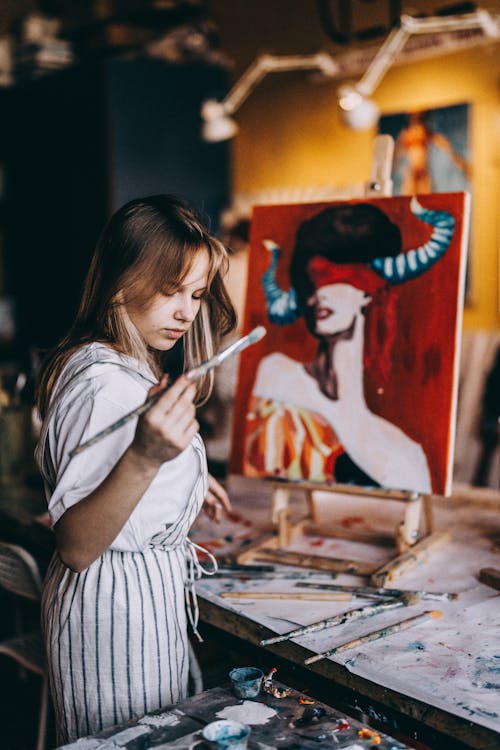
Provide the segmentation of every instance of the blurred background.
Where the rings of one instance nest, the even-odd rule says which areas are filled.
[[[495,363],[499,337],[500,15],[498,1],[471,2],[371,0],[78,0],[1,0],[0,11],[0,399],[5,407],[33,404],[33,383],[42,356],[67,330],[78,303],[82,283],[99,231],[112,212],[130,198],[158,192],[181,193],[200,210],[231,251],[230,289],[241,319],[244,305],[249,221],[254,203],[311,201],[359,196],[369,176],[376,133],[391,133],[409,158],[412,149],[427,161],[429,180],[415,184],[415,191],[468,189],[473,193],[462,364],[461,401],[455,475],[462,481],[498,486],[497,416]],[[217,391],[202,417],[213,473],[225,474],[236,363],[219,374]],[[342,111],[342,93],[359,83],[365,110]],[[405,16],[422,23],[438,19],[430,29],[411,29],[400,42],[390,38]],[[231,140],[216,130],[214,111],[224,101],[229,116]],[[401,147],[396,150],[394,190],[408,193],[410,183],[401,176]],[[400,139],[419,118],[415,138]],[[20,442],[26,426],[24,416],[16,428]],[[270,55],[271,65],[258,68],[263,55]],[[6,441],[11,447],[12,426],[5,427]],[[460,181],[447,177],[450,164]],[[485,391],[489,375],[493,380],[487,397]]]

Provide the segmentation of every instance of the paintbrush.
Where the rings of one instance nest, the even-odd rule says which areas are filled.
[[[322,653],[315,655],[304,660],[304,664],[308,665],[328,657],[342,652],[385,637],[408,629],[433,618],[439,618],[444,614],[438,610],[430,610],[425,612],[368,634],[340,645]]]
[[[338,584],[306,582],[299,582],[295,584],[297,587],[326,589],[334,591],[340,591],[349,592],[361,596],[365,596],[368,598],[380,598],[401,597],[405,595],[412,594],[417,596],[423,600],[434,600],[438,601],[451,600],[458,600],[459,593],[446,593],[422,591],[416,590],[412,591],[408,590],[380,588],[365,586],[343,585]]]
[[[356,620],[366,618],[404,606],[410,606],[419,602],[419,597],[414,595],[404,596],[399,599],[387,600],[342,613],[294,630],[282,635],[266,639],[260,641],[261,646],[271,645],[277,643],[314,632],[356,621]]]
[[[242,573],[247,574],[274,573],[275,571],[275,566],[271,565],[249,564],[247,565],[235,563],[227,564],[222,564],[219,562],[218,570],[224,575],[235,574],[241,575]]]
[[[258,580],[274,579],[291,580],[303,580],[307,578],[316,578],[321,576],[321,573],[316,573],[313,571],[292,572],[280,571],[270,571],[266,570],[261,572],[250,570],[245,570],[246,565],[235,570],[222,568],[219,567],[218,572],[212,575],[211,578],[230,578]],[[333,578],[332,574],[324,573],[323,575],[328,578]],[[321,588],[324,584],[319,583],[317,587]],[[272,568],[274,566],[262,566]]]
[[[194,382],[232,356],[242,351],[251,345],[259,341],[266,333],[266,329],[262,326],[257,326],[248,334],[242,337],[212,357],[186,373],[185,377],[190,381]],[[102,430],[70,452],[71,458],[97,443],[108,435],[116,431],[133,418],[141,416],[152,408],[170,386],[169,384],[148,399],[140,406],[126,414],[118,420]]]

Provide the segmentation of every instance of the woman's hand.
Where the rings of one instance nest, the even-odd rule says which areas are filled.
[[[130,448],[143,460],[149,464],[159,465],[176,457],[187,447],[200,428],[195,416],[194,400],[196,392],[196,384],[188,380],[185,376],[181,376],[161,396],[155,405],[139,418],[134,439]],[[165,374],[159,382],[148,391],[148,399],[167,387],[168,378]]]
[[[225,490],[217,480],[210,474],[208,474],[208,489],[203,506],[203,510],[210,519],[218,523],[221,520],[223,512],[227,514],[231,513],[232,507],[229,497]]]

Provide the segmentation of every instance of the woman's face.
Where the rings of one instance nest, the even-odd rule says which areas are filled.
[[[202,296],[206,293],[208,284],[209,262],[208,252],[203,248],[196,255],[189,271],[179,287],[169,294],[155,294],[148,304],[144,306],[127,305],[127,310],[129,317],[146,345],[158,351],[166,351],[172,348],[179,339],[189,330],[200,308]]]
[[[360,314],[361,310],[370,302],[371,298],[358,288],[346,283],[334,283],[319,287],[307,301],[307,305],[313,308],[314,334],[321,336],[333,335],[347,330],[351,327],[355,317]]]

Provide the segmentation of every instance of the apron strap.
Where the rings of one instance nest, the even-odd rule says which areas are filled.
[[[199,609],[195,585],[196,580],[198,580],[204,575],[212,576],[218,571],[218,565],[216,559],[213,554],[203,547],[198,545],[188,538],[185,544],[185,551],[187,567],[187,579],[185,585],[186,608],[189,621],[193,631],[199,642],[204,642],[198,630],[199,614]],[[208,557],[212,567],[207,570],[200,562],[197,554],[198,550]]]

